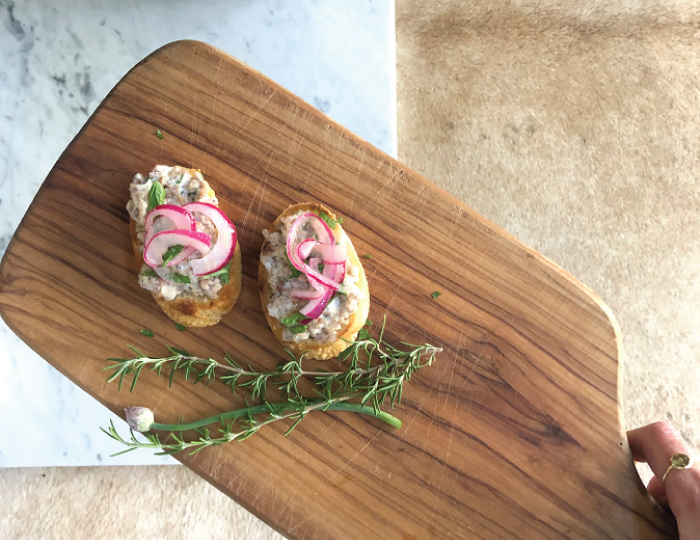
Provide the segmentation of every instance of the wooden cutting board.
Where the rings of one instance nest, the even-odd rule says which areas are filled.
[[[362,140],[264,76],[207,44],[184,40],[164,47],[139,64],[116,86],[57,162],[32,204],[4,256],[0,274],[0,312],[10,327],[54,367],[119,415],[127,405],[153,407],[160,422],[209,416],[241,405],[223,385],[191,385],[178,376],[172,389],[152,372],[143,374],[133,394],[105,382],[106,357],[128,356],[127,342],[152,355],[165,354],[164,344],[174,344],[198,354],[221,358],[223,349],[257,368],[272,369],[285,355],[265,322],[258,296],[257,263],[263,229],[290,203],[319,200],[341,215],[359,253],[373,255],[364,261],[372,296],[371,318],[378,322],[386,313],[388,341],[427,342],[444,348],[435,365],[418,373],[406,387],[403,402],[394,412],[405,422],[399,431],[349,413],[312,413],[285,439],[286,425],[271,425],[247,441],[210,449],[193,456],[179,455],[179,460],[286,536],[299,539],[600,538],[656,539],[676,536],[673,520],[651,502],[635,471],[624,436],[620,407],[620,337],[616,323],[600,300],[569,275],[425,179]],[[216,327],[178,332],[136,280],[128,232],[128,186],[135,172],[148,172],[156,164],[177,164],[201,169],[216,191],[222,207],[238,226],[243,256],[243,292],[233,311]],[[144,326],[156,332],[153,340],[138,333]]]

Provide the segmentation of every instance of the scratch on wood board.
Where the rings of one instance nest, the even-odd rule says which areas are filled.
[[[406,177],[405,172],[400,168],[392,177],[379,191],[372,199],[371,202],[376,203],[378,202],[378,198],[388,189],[392,186],[398,181],[399,177]]]
[[[243,478],[243,475],[250,466],[250,464],[246,464],[233,478],[228,481],[226,485],[226,489],[235,493],[237,493],[238,489],[235,490],[231,487],[241,478],[241,482],[245,482],[245,478]]]
[[[251,122],[255,120],[263,111],[266,107],[269,102],[272,98],[277,92],[277,90],[273,90],[262,105],[260,105],[256,111],[252,115],[248,116],[248,120],[243,124],[239,128],[236,133],[236,136],[243,132]]]
[[[424,211],[425,205],[428,199],[428,197],[426,193],[427,189],[427,185],[422,185],[421,190],[417,193],[422,199],[421,207],[419,212],[419,216],[422,217]]]
[[[216,118],[217,116],[216,112],[217,110],[218,97],[221,92],[222,88],[218,83],[218,79],[223,58],[219,57],[215,69],[215,73],[213,79],[213,84],[215,91],[212,97],[211,101],[212,105],[211,110],[212,116]],[[214,148],[215,152],[212,156],[218,159],[218,157],[222,147],[221,143],[222,139],[221,137],[218,137]]]
[[[257,223],[262,207],[262,202],[265,194],[268,178],[267,170],[272,160],[273,154],[272,150],[268,156],[268,161],[266,166],[264,169],[264,178],[262,182],[259,182],[253,195],[241,225],[241,229],[246,229],[246,225],[251,212],[252,208],[255,203],[259,193],[262,188],[262,194],[258,203],[258,207],[255,218],[255,227],[257,227]],[[254,228],[253,230],[258,230]]]
[[[402,291],[405,281],[402,280],[397,289],[393,290],[392,295],[386,305],[383,316],[387,316],[392,305],[394,301],[400,292]]]
[[[334,475],[330,480],[332,481],[339,476],[342,471],[349,465],[369,446],[379,435],[382,431],[377,431],[373,437],[362,446],[342,467],[336,471]]]
[[[462,215],[463,211],[462,207],[458,207],[458,213],[453,224],[451,231],[448,237],[448,242],[452,237],[454,233],[456,227]]]

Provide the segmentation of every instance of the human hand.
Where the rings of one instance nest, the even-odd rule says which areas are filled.
[[[670,464],[670,457],[678,452],[692,457],[690,449],[673,425],[663,422],[657,422],[628,432],[627,433],[630,450],[635,461],[648,463],[654,475],[647,487],[649,492],[659,504],[671,510],[677,521],[680,540],[700,540],[700,467],[698,463],[688,469],[671,470],[663,483],[662,479]]]

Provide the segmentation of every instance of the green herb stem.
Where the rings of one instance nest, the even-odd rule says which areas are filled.
[[[271,412],[272,408],[277,416],[288,411],[294,411],[299,412],[298,405],[288,402],[259,405],[220,414],[185,424],[173,424],[153,423],[151,429],[156,431],[181,432],[198,429],[216,423],[222,423],[245,417]],[[373,408],[364,405],[344,402],[350,399],[361,396],[344,396],[342,401],[329,403],[325,400],[308,400],[304,412],[321,409],[325,411],[345,411],[368,415],[383,421],[395,428],[400,428],[402,424],[401,420],[388,413],[381,411],[377,412]]]

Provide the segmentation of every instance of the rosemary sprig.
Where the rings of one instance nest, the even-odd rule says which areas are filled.
[[[111,420],[109,429],[100,428],[109,436],[128,448],[112,456],[120,455],[141,448],[155,449],[160,450],[156,455],[174,454],[193,447],[190,455],[196,454],[205,448],[234,441],[243,441],[265,426],[278,421],[290,419],[295,421],[284,435],[288,435],[309,412],[320,410],[326,411],[331,410],[346,411],[368,415],[379,419],[396,428],[400,428],[403,424],[399,419],[383,411],[378,412],[370,407],[346,402],[358,396],[347,395],[336,400],[313,400],[297,399],[275,404],[267,403],[221,414],[186,424],[163,424],[152,421],[153,415],[150,410],[140,407],[133,407],[126,410],[127,421],[131,427],[129,439],[125,439],[117,431]],[[157,433],[143,433],[144,441],[136,438],[135,430],[169,432],[168,437],[172,442],[162,441]],[[196,439],[186,442],[181,435],[174,434],[195,430],[200,436]],[[207,426],[218,423],[223,426],[218,429],[219,437],[213,436]],[[264,415],[263,419],[255,419],[260,415]],[[144,424],[142,416],[148,417]]]
[[[167,424],[155,423],[152,410],[141,407],[126,408],[128,422],[132,430],[130,439],[121,438],[112,424],[104,433],[128,447],[126,452],[139,448],[159,449],[159,454],[168,454],[190,449],[195,453],[207,447],[237,440],[245,440],[266,425],[283,419],[295,420],[287,434],[312,410],[341,410],[370,415],[396,427],[401,427],[401,421],[380,409],[388,400],[392,408],[401,401],[403,385],[418,369],[432,364],[436,354],[442,350],[429,344],[417,345],[401,342],[406,350],[398,349],[383,340],[386,318],[381,326],[378,339],[373,338],[365,328],[337,359],[348,364],[347,371],[317,371],[303,369],[303,355],[298,358],[288,351],[290,359],[280,364],[274,371],[262,372],[242,367],[227,352],[224,356],[226,363],[219,362],[212,358],[203,358],[173,347],[167,347],[172,356],[158,358],[148,357],[133,347],[129,346],[138,356],[130,359],[109,358],[114,364],[104,369],[114,371],[108,378],[108,383],[118,378],[120,390],[125,378],[130,375],[132,392],[144,368],[148,366],[160,376],[166,366],[170,368],[169,384],[172,385],[176,372],[182,371],[187,381],[192,375],[195,383],[206,379],[208,383],[217,379],[231,387],[232,393],[238,388],[250,388],[252,399],[260,399],[260,405],[223,413],[187,424]],[[268,387],[271,380],[279,387],[287,399],[280,403],[267,403]],[[308,399],[299,392],[298,383],[302,377],[310,379],[318,397]],[[187,442],[180,433],[195,429],[200,437]],[[208,426],[215,423],[220,424],[219,436],[212,436]],[[169,432],[169,439],[163,440],[151,431]],[[144,433],[145,440],[137,439],[133,430]],[[361,403],[349,403],[357,399]]]
[[[217,378],[217,370],[224,373],[218,378],[234,392],[238,387],[251,389],[252,399],[266,400],[268,393],[268,385],[271,380],[279,386],[284,394],[290,396],[299,396],[298,383],[302,377],[311,378],[323,396],[337,395],[339,389],[343,394],[361,391],[363,395],[362,404],[370,400],[376,410],[389,397],[392,406],[400,399],[403,382],[408,381],[415,372],[422,367],[431,365],[440,349],[431,345],[414,345],[402,342],[409,350],[401,350],[383,341],[385,320],[381,327],[379,340],[374,339],[367,330],[362,329],[356,341],[350,341],[350,345],[338,358],[342,361],[349,361],[349,369],[345,371],[310,371],[303,368],[303,354],[299,359],[287,350],[290,360],[277,366],[275,371],[260,372],[251,368],[245,369],[228,354],[224,356],[226,363],[219,362],[214,359],[195,356],[185,351],[168,346],[171,356],[158,358],[148,357],[133,347],[129,346],[138,356],[130,359],[109,358],[114,364],[103,369],[113,371],[106,381],[119,380],[119,390],[128,374],[132,376],[130,391],[133,391],[144,367],[148,366],[160,376],[164,367],[170,366],[169,385],[172,386],[176,371],[183,371],[187,381],[194,375],[194,383],[205,380],[209,383]],[[367,360],[361,362],[363,354]],[[376,360],[380,361],[375,365],[371,364]]]

